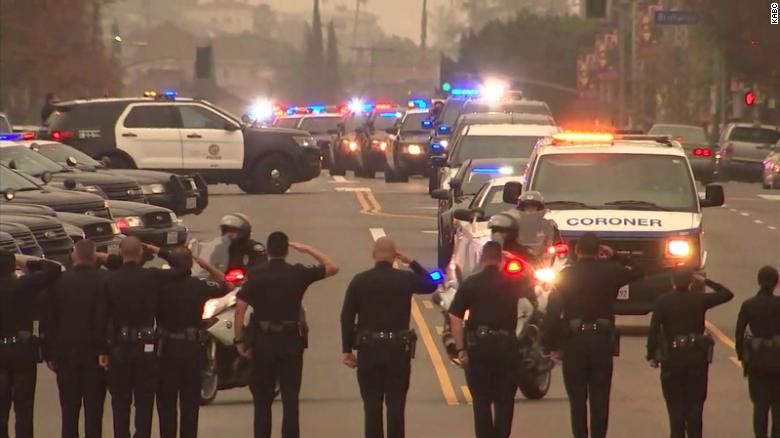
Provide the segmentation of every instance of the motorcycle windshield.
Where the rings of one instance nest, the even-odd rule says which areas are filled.
[[[535,254],[542,254],[546,250],[546,246],[553,240],[554,234],[554,228],[551,222],[545,218],[545,212],[536,212],[532,213],[526,213],[520,214],[517,220],[519,229],[517,242],[530,249]]]
[[[227,236],[221,236],[198,245],[195,254],[203,259],[207,260],[212,265],[222,272],[226,272],[228,268],[230,240]],[[209,273],[196,264],[193,268],[193,275],[200,278],[209,278]]]

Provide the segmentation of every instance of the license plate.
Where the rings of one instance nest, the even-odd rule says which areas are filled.
[[[197,198],[195,197],[188,197],[186,200],[186,209],[192,209],[196,208],[197,204]]]
[[[618,290],[617,299],[620,300],[628,300],[630,297],[629,285],[625,285]]]
[[[168,232],[167,235],[167,244],[171,245],[179,243],[178,242],[178,232],[174,231],[172,232]]]

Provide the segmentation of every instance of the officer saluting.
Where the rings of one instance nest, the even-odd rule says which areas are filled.
[[[108,376],[109,389],[111,394],[115,438],[128,438],[130,434],[130,413],[131,403],[135,406],[135,438],[149,438],[151,433],[154,398],[157,389],[159,370],[157,358],[157,335],[155,326],[160,290],[167,282],[190,275],[187,270],[175,269],[142,268],[143,244],[136,237],[125,237],[120,244],[122,265],[109,273],[97,312],[98,327],[104,327],[102,332],[108,334],[110,345]],[[170,258],[168,251],[164,249],[157,254],[166,260]],[[111,266],[117,261],[117,256],[108,256],[108,261]]]
[[[692,272],[688,269],[678,269],[673,274],[674,291],[664,295],[659,298],[652,316],[647,345],[647,357],[652,367],[658,367],[661,363],[661,384],[669,415],[672,438],[684,437],[695,438],[702,436],[702,416],[707,390],[709,364],[712,358],[713,340],[705,331],[705,314],[708,309],[729,301],[734,297],[733,293],[723,286]],[[690,290],[694,282],[703,283],[713,289],[713,293],[698,293]]]
[[[392,438],[401,438],[405,436],[405,403],[409,386],[411,367],[410,361],[414,354],[416,335],[409,327],[412,295],[416,293],[433,293],[437,287],[426,270],[415,261],[398,252],[393,241],[385,236],[375,242],[372,251],[375,267],[354,277],[347,290],[341,316],[343,354],[342,361],[350,368],[357,368],[357,375],[365,413],[365,437],[370,438],[380,438],[385,436],[383,428],[383,402],[387,404],[387,437]],[[396,259],[409,265],[412,272],[395,269],[392,264]],[[356,349],[359,354],[357,360],[352,352]]]
[[[753,425],[756,438],[780,437],[780,297],[772,295],[778,284],[778,270],[771,266],[763,266],[758,273],[758,281],[760,289],[756,296],[745,301],[739,313],[736,329],[736,350],[748,377],[750,397],[754,405]],[[772,417],[771,435],[769,433],[769,419],[770,409]]]
[[[107,358],[103,350],[105,333],[99,332],[95,320],[96,306],[102,293],[107,272],[98,268],[94,242],[85,239],[76,243],[71,254],[72,266],[50,288],[46,324],[47,364],[57,375],[62,417],[62,438],[79,438],[79,419],[82,403],[84,407],[85,433],[87,438],[96,438],[102,436],[102,425],[106,386],[105,370],[99,364],[107,364]]]
[[[556,286],[549,299],[546,316],[543,325],[543,340],[547,349],[553,351],[553,356],[562,357],[562,371],[570,405],[572,433],[575,438],[588,438],[588,402],[590,406],[590,437],[601,438],[606,436],[608,424],[610,391],[613,369],[613,356],[616,352],[617,334],[614,322],[614,305],[619,288],[642,277],[641,270],[629,268],[613,259],[599,259],[600,251],[605,256],[614,257],[614,252],[601,244],[595,233],[585,233],[579,239],[576,246],[577,262],[561,271]]]
[[[302,299],[308,287],[313,283],[336,274],[339,268],[328,256],[307,245],[289,242],[287,235],[281,232],[274,232],[268,236],[267,249],[270,259],[268,263],[259,266],[250,271],[248,279],[237,295],[235,322],[235,342],[240,355],[251,359],[252,381],[250,386],[253,396],[255,409],[254,436],[258,438],[269,438],[271,433],[271,409],[276,381],[280,385],[283,407],[282,438],[298,438],[300,434],[298,408],[302,373],[304,342],[301,318]],[[313,257],[320,263],[315,266],[292,265],[286,262],[289,247]],[[244,337],[244,320],[248,306],[252,306],[254,311],[249,328],[255,339],[251,342]]]
[[[459,358],[465,366],[467,382],[473,398],[476,438],[505,438],[510,436],[514,409],[514,399],[517,388],[514,372],[515,359],[517,353],[515,332],[518,318],[518,300],[526,298],[536,303],[534,290],[528,276],[513,277],[501,272],[502,250],[500,243],[490,241],[483,246],[480,261],[482,270],[465,279],[458,289],[449,310],[452,330]],[[467,312],[469,313],[464,335],[463,321]]]
[[[33,305],[38,294],[56,279],[60,274],[60,266],[56,263],[44,260],[37,261],[21,255],[15,255],[5,250],[0,250],[0,437],[8,437],[8,425],[12,404],[15,412],[15,437],[20,438],[33,438],[33,413],[38,357],[36,341],[34,336]],[[15,272],[17,267],[28,269],[27,275],[17,279]]]
[[[177,400],[180,407],[181,438],[197,438],[200,401],[201,377],[205,355],[204,348],[208,335],[202,325],[203,306],[208,299],[222,296],[229,290],[225,282],[224,274],[198,257],[194,257],[188,247],[176,246],[170,252],[171,267],[191,272],[194,260],[216,281],[204,280],[190,276],[182,277],[171,281],[164,287],[160,296],[158,322],[162,341],[160,354],[160,380],[157,395],[157,408],[160,421],[160,438],[177,438]],[[151,247],[154,252],[159,248]]]

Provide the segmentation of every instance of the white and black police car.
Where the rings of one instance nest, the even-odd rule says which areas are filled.
[[[285,193],[293,183],[311,180],[319,175],[321,170],[321,155],[315,140],[305,131],[275,128],[259,128],[247,126],[226,111],[206,101],[179,97],[172,90],[160,93],[148,92],[145,97],[131,98],[108,98],[60,102],[46,123],[49,139],[70,145],[99,160],[109,159],[112,167],[162,170],[177,173],[200,173],[208,183],[238,184],[247,193]]]

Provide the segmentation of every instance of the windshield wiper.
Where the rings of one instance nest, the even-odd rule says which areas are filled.
[[[607,202],[603,205],[616,206],[619,208],[625,208],[627,209],[640,207],[657,210],[670,211],[670,209],[666,207],[660,206],[657,204],[652,202],[635,200],[621,200],[619,201],[615,201]]]
[[[589,205],[579,201],[561,200],[557,200],[544,203],[548,206],[556,205],[557,206],[565,206],[580,207],[590,209],[595,209],[600,208],[595,206]]]

